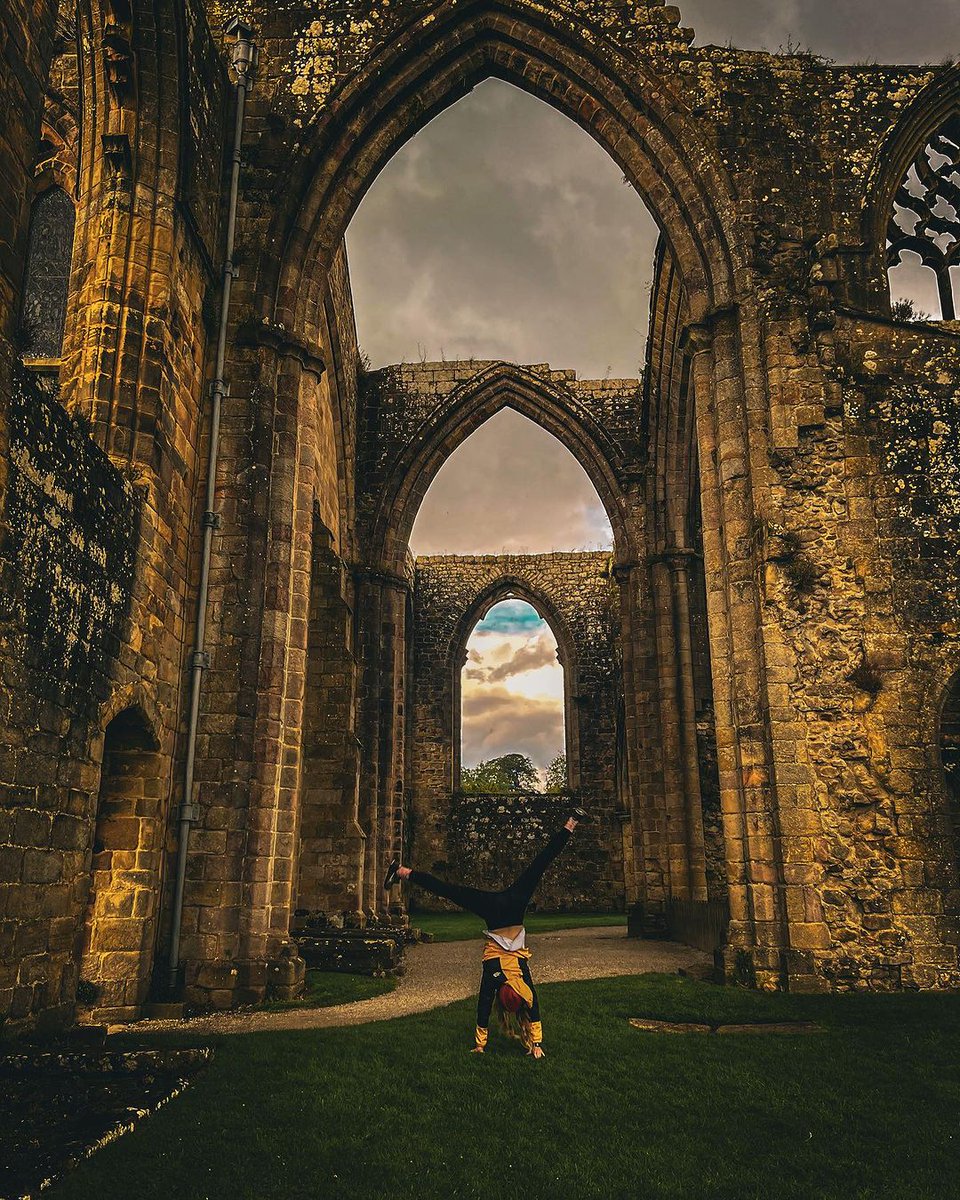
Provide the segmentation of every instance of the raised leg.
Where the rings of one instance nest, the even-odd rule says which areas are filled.
[[[565,826],[553,834],[548,843],[535,857],[511,886],[510,890],[513,895],[521,897],[528,902],[546,870],[568,843],[572,831]]]
[[[416,885],[433,894],[450,901],[459,907],[486,920],[490,907],[491,893],[441,880],[428,873],[412,870],[407,878]]]

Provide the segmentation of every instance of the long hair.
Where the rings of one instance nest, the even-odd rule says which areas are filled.
[[[498,1021],[502,1032],[506,1037],[521,1041],[525,1048],[530,1049],[532,1042],[529,1009],[525,1002],[516,1013],[504,1008],[498,992],[495,998],[495,1006]]]

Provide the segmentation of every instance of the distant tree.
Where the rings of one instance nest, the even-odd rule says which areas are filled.
[[[494,760],[510,781],[510,791],[540,791],[540,775],[529,757],[516,753],[502,756]]]
[[[468,793],[495,794],[502,794],[511,791],[510,781],[508,777],[498,765],[496,760],[480,761],[474,768],[465,767],[461,768],[461,791]]]
[[[523,791],[540,791],[540,776],[529,757],[517,753],[505,755],[489,760],[479,762],[475,768],[464,767],[461,771],[461,791],[471,793],[500,794]]]
[[[912,298],[903,298],[893,302],[891,308],[893,320],[904,322],[930,320],[930,314],[919,308]]]
[[[565,754],[561,753],[556,756],[546,769],[545,791],[549,793],[556,793],[565,791],[568,786],[567,763]]]

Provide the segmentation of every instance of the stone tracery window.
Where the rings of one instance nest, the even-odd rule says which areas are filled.
[[[955,298],[956,276],[960,274],[960,113],[950,118],[919,152],[894,198],[894,208],[887,231],[887,258],[892,294],[897,290],[895,274],[912,268],[911,279],[916,280],[917,263],[933,272],[936,282],[941,319],[949,320],[957,318],[958,305]],[[906,289],[900,288],[904,299],[908,298]]]
[[[61,356],[65,325],[75,225],[75,209],[67,193],[61,187],[51,187],[37,196],[32,205],[21,317],[22,350],[26,360],[56,360]]]

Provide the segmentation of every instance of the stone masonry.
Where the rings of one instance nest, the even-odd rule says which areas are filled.
[[[427,594],[407,546],[420,501],[442,463],[473,429],[508,404],[560,438],[593,480],[615,532],[609,575],[615,671],[601,689],[588,684],[578,657],[579,781],[604,797],[605,818],[585,880],[610,905],[628,904],[645,934],[666,933],[677,907],[730,906],[723,960],[729,977],[789,990],[942,988],[958,986],[958,800],[942,754],[954,754],[960,653],[958,419],[960,325],[950,317],[948,252],[960,229],[942,210],[957,186],[960,67],[834,66],[813,56],[696,46],[677,9],[654,0],[320,0],[0,0],[0,901],[0,1019],[12,1030],[134,1015],[168,987],[195,1008],[254,1002],[303,971],[291,930],[297,907],[373,927],[403,919],[378,887],[385,860],[420,837],[428,811],[439,840],[484,816],[457,812],[452,772],[420,788],[418,772],[452,754],[453,729],[437,725],[428,746],[416,722],[443,709],[454,674],[423,675],[417,609]],[[643,380],[588,382],[543,365],[423,363],[366,371],[358,359],[344,231],[383,163],[431,118],[490,75],[513,82],[573,119],[613,156],[661,226]],[[260,54],[244,126],[207,619],[194,794],[184,798],[187,686],[194,647],[199,563],[235,84],[229,63],[234,17],[248,23]],[[891,309],[887,271],[912,244],[941,280],[941,313],[913,323]],[[182,937],[170,973],[172,886],[183,802],[190,821]],[[36,280],[68,280],[64,330],[34,329]],[[890,226],[913,164],[925,178],[912,230]],[[451,562],[438,575],[437,597],[475,567]],[[597,575],[585,559],[575,594]]]

